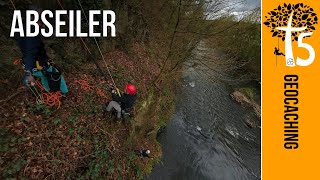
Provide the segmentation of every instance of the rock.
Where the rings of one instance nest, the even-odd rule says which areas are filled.
[[[253,106],[252,107],[257,117],[261,118],[261,106],[260,106],[257,104],[253,104]]]
[[[250,128],[256,128],[256,123],[254,122],[255,121],[250,118],[248,118],[245,120],[245,124]]]
[[[230,96],[236,101],[243,105],[247,104],[247,105],[251,104],[251,102],[244,94],[239,91],[238,92],[237,90],[233,92]]]
[[[201,128],[201,127],[198,126],[195,128],[199,131],[203,130]]]
[[[237,90],[235,91],[231,94],[230,95],[233,99],[239,103],[244,106],[251,107],[254,111],[255,115],[260,118],[261,118],[261,106],[254,101],[245,96],[244,94]]]

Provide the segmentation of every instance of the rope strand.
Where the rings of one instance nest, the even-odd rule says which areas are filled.
[[[14,9],[16,10],[16,8],[13,1],[11,0],[10,1]]]
[[[98,48],[99,52],[106,67],[108,72],[113,84],[114,84],[115,87],[117,87],[114,80],[110,70],[105,60],[99,45],[95,37],[93,37],[96,44]],[[80,0],[78,0],[79,6],[81,7],[82,13],[83,13],[85,18],[87,22],[88,23],[89,23],[88,19],[85,13]]]

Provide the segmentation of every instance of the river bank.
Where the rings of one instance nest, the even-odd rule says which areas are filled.
[[[120,51],[113,51],[104,55],[120,89],[128,82],[136,84],[138,91],[138,100],[135,107],[134,116],[129,122],[118,123],[113,121],[110,115],[104,116],[102,109],[104,104],[110,100],[108,89],[108,83],[101,76],[93,63],[88,63],[81,68],[64,74],[70,89],[70,94],[63,101],[60,109],[36,104],[30,92],[26,91],[1,104],[0,115],[5,118],[0,120],[1,133],[1,152],[0,170],[3,178],[52,179],[79,178],[83,179],[103,177],[110,179],[115,179],[119,177],[123,179],[141,179],[145,173],[150,173],[154,162],[159,161],[161,154],[161,149],[156,139],[156,134],[166,123],[174,109],[174,80],[172,76],[169,82],[164,81],[156,87],[152,81],[159,71],[155,62],[157,59],[148,54],[147,49],[143,44],[134,44],[131,55]],[[14,74],[15,84],[10,81],[1,81],[1,99],[7,99],[20,85],[19,77]],[[103,92],[102,96],[95,91],[86,91],[76,82],[80,79],[87,80],[88,84],[98,88]],[[151,152],[151,158],[139,158],[135,151],[148,148]],[[12,67],[12,73],[21,74],[20,67]],[[103,63],[99,62],[100,66],[105,70]]]
[[[186,84],[180,81],[181,67],[202,39],[211,40],[227,50],[232,45],[242,47],[241,51],[246,50],[244,46],[238,46],[235,42],[255,42],[242,34],[250,23],[236,23],[230,18],[220,20],[209,20],[204,17],[205,11],[223,7],[207,5],[211,2],[197,3],[190,1],[127,1],[106,0],[98,1],[89,0],[82,4],[85,11],[95,9],[110,9],[116,12],[117,38],[62,38],[52,37],[43,39],[48,54],[62,69],[71,93],[62,102],[60,109],[37,104],[33,95],[28,90],[20,91],[22,74],[21,67],[13,65],[12,58],[21,57],[20,50],[13,39],[8,38],[13,8],[22,9],[29,7],[32,2],[24,1],[14,7],[9,3],[0,4],[1,12],[0,46],[2,50],[0,68],[0,99],[1,105],[0,114],[2,118],[0,122],[1,145],[0,152],[0,164],[1,178],[36,179],[142,179],[144,175],[150,173],[154,164],[160,161],[162,150],[156,138],[159,128],[169,132],[171,125],[164,129],[171,117],[178,117],[178,123],[186,123],[187,129],[182,129],[183,136],[173,134],[169,137],[174,143],[164,143],[164,146],[178,144],[168,148],[165,153],[172,151],[172,147],[178,156],[168,156],[183,159],[189,165],[188,158],[205,149],[202,164],[207,164],[204,175],[211,175],[209,171],[213,162],[222,157],[223,162],[235,162],[236,168],[229,166],[220,169],[227,178],[228,169],[235,178],[238,171],[248,177],[252,168],[246,168],[247,164],[241,166],[243,156],[233,156],[239,153],[250,154],[242,148],[242,143],[249,146],[249,152],[256,149],[256,144],[251,145],[251,140],[256,142],[256,134],[243,135],[239,136],[238,129],[243,133],[246,127],[234,125],[234,121],[224,124],[229,119],[240,121],[245,110],[238,108],[237,104],[230,102],[229,90],[224,83],[214,82],[211,88],[211,78],[191,81]],[[135,107],[134,116],[129,122],[115,123],[109,113],[104,117],[103,105],[110,100],[108,86],[111,80],[106,80],[96,67],[98,65],[103,72],[107,71],[99,53],[103,54],[118,87],[122,90],[127,82],[134,83],[138,89],[138,101]],[[68,0],[53,2],[38,1],[41,8],[55,10],[80,8],[77,1]],[[144,149],[151,150],[151,158],[140,158],[135,151]],[[185,93],[176,90],[181,84],[198,90]],[[238,58],[230,59],[227,68],[238,68]],[[174,115],[177,96],[181,100],[182,108],[177,111],[178,115]],[[179,155],[179,150],[184,151],[187,143],[193,146],[187,150],[196,153]],[[200,167],[195,162],[195,169],[191,165],[185,172],[199,172]],[[218,71],[213,75],[222,77],[220,65],[209,66]],[[214,95],[204,99],[196,93],[204,91],[203,98],[208,91]],[[211,147],[219,154],[228,154],[225,156],[216,156],[209,153]],[[225,43],[227,37],[242,38]],[[192,64],[194,69],[204,61]],[[169,163],[167,167],[175,167],[176,163]],[[251,45],[247,49],[258,52]],[[171,130],[180,133],[179,127]],[[230,32],[231,37],[227,31],[233,29],[237,32]],[[193,107],[198,107],[193,115]],[[215,121],[207,122],[207,117]],[[185,100],[182,94],[191,99]],[[234,138],[240,138],[240,144]],[[198,120],[195,124],[190,120]],[[191,139],[183,139],[185,135]],[[66,31],[71,30],[65,25]],[[88,85],[88,90],[82,85]],[[204,85],[199,88],[198,83]],[[239,36],[233,35],[239,32]],[[251,57],[248,53],[242,52]]]
[[[260,128],[251,128],[246,123],[246,119],[252,119],[259,126],[260,120],[256,115],[251,107],[247,105],[253,102],[241,92],[237,93],[235,97],[239,98],[239,102],[248,103],[245,107],[236,101],[229,95],[234,92],[234,88],[227,82],[233,82],[233,77],[224,65],[226,60],[221,57],[217,51],[210,51],[210,56],[204,55],[205,43],[202,43],[194,53],[196,54],[185,64],[181,79],[183,83],[181,84],[175,111],[164,131],[159,134],[158,139],[162,146],[163,155],[161,159],[161,163],[156,164],[151,174],[145,178],[149,180],[172,179],[177,179],[182,178],[187,180],[200,179],[260,179],[261,165],[261,133]],[[207,61],[203,57],[209,57],[211,62]],[[206,62],[206,64],[199,63],[199,61]]]
[[[247,108],[254,112],[255,116],[261,119],[261,105],[260,105],[254,100],[254,96],[256,96],[254,92],[255,89],[247,88],[239,88],[235,90],[229,95],[233,98],[232,99],[239,103],[245,108]],[[246,117],[245,122],[246,125],[251,128],[255,128],[260,127],[261,122],[257,122],[251,117]],[[250,92],[252,93],[249,93]]]

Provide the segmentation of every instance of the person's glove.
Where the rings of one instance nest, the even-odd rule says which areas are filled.
[[[28,87],[30,86],[34,86],[35,82],[35,80],[30,71],[25,71],[24,75],[23,84]]]

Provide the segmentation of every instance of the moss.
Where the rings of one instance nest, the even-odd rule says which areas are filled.
[[[144,163],[139,162],[136,164],[144,175],[151,173],[154,164],[160,161],[162,153],[160,144],[156,139],[158,131],[165,127],[171,116],[174,111],[175,103],[175,90],[176,84],[172,81],[167,81],[165,88],[159,91],[154,87],[147,92],[148,96],[145,100],[140,103],[138,107],[139,111],[135,118],[134,117],[133,130],[131,134],[130,141],[133,143],[142,139],[147,138],[149,142],[148,143],[148,148],[152,149],[152,158],[147,161],[142,162]]]
[[[253,100],[256,94],[256,89],[255,88],[251,88],[245,87],[247,88],[239,88],[238,91],[242,93],[248,98],[251,100]]]

